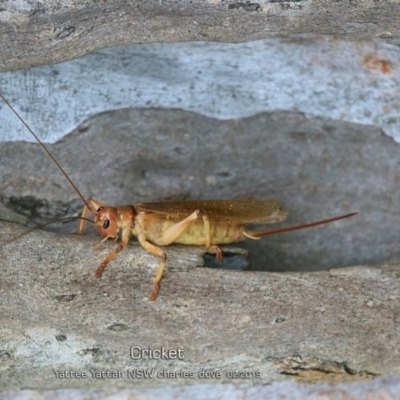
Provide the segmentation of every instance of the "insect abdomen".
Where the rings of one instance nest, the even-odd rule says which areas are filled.
[[[246,238],[242,235],[243,225],[232,224],[227,222],[222,223],[210,221],[210,228],[211,244],[225,244],[243,240]],[[137,223],[144,227],[147,240],[156,245],[163,246],[164,244],[162,238],[163,232],[178,222],[174,219],[162,218],[157,218],[157,223],[142,223],[140,213],[137,218]],[[192,224],[187,232],[174,242],[187,245],[205,245],[204,221],[200,218]]]
[[[243,226],[241,225],[226,223],[212,223],[210,220],[210,226],[211,244],[217,245],[220,244],[226,244],[239,241],[246,239],[245,238],[242,233]],[[190,230],[175,242],[189,245],[205,245],[205,239],[204,224],[202,220],[197,220],[189,229]]]

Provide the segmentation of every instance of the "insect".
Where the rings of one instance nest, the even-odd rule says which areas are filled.
[[[0,92],[0,96],[18,118],[26,127],[54,162],[83,201],[84,206],[78,231],[79,235],[83,232],[86,221],[90,221],[103,237],[96,249],[109,239],[121,242],[101,263],[94,274],[97,278],[101,277],[106,267],[127,245],[132,235],[136,236],[139,242],[144,249],[160,258],[160,262],[154,278],[154,287],[149,299],[154,301],[157,297],[160,289],[160,284],[167,261],[167,255],[161,247],[176,243],[205,246],[206,250],[215,252],[217,260],[222,260],[224,254],[218,245],[231,243],[249,239],[257,240],[266,235],[301,229],[324,224],[356,215],[355,212],[301,225],[256,231],[252,231],[246,228],[244,224],[266,224],[284,221],[289,214],[275,200],[207,200],[177,201],[145,203],[115,207],[105,205],[90,197],[87,201],[47,148]],[[94,216],[93,221],[87,218],[89,212]]]

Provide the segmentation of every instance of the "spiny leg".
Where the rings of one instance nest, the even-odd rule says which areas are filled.
[[[209,220],[206,214],[203,214],[202,216],[204,224],[204,225],[205,247],[207,251],[210,250],[215,251],[217,261],[221,262],[223,259],[223,253],[219,246],[215,245],[211,245],[211,233]]]
[[[154,245],[147,241],[144,233],[138,234],[138,239],[143,248],[149,252],[161,258],[161,261],[157,269],[154,279],[154,288],[152,293],[149,298],[150,301],[154,301],[157,297],[159,292],[160,287],[160,283],[165,266],[166,265],[167,257],[166,253],[160,248]]]
[[[98,250],[105,241],[109,239],[113,239],[114,243],[115,242],[118,240],[118,236],[117,235],[115,236],[110,236],[112,235],[108,236],[102,239],[94,248],[96,250]]]
[[[126,237],[123,237],[121,242],[115,250],[110,253],[97,269],[95,273],[95,278],[100,278],[102,275],[107,265],[116,257],[118,253],[124,249],[129,241],[129,235],[126,235]],[[101,240],[100,244],[103,242]]]
[[[205,249],[213,251],[215,252],[216,260],[220,262],[224,261],[223,260],[223,252],[219,246],[215,245],[211,245],[211,246]]]

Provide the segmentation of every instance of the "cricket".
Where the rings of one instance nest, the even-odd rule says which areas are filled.
[[[177,243],[187,245],[195,245],[204,246],[206,251],[214,252],[218,261],[223,260],[223,252],[219,246],[249,239],[258,240],[263,236],[308,228],[351,217],[359,213],[354,212],[326,219],[299,225],[255,231],[247,229],[245,224],[266,224],[282,222],[287,219],[289,213],[274,200],[200,200],[153,202],[113,207],[92,198],[86,199],[48,149],[4,96],[0,93],[2,99],[33,136],[55,164],[82,200],[84,204],[77,233],[82,235],[86,222],[90,221],[104,238],[94,248],[98,249],[108,238],[120,244],[101,262],[95,273],[95,278],[100,278],[108,264],[127,246],[132,235],[136,236],[141,246],[150,253],[161,259],[155,274],[152,292],[148,300],[154,301],[158,296],[160,289],[160,284],[167,261],[167,255],[162,247]],[[93,216],[92,220],[88,218],[88,214]]]

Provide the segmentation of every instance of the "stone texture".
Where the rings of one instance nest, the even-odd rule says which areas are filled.
[[[233,381],[244,383],[265,384],[278,380],[293,379],[303,382],[329,381],[333,382],[364,381],[376,376],[398,374],[400,370],[398,353],[399,331],[398,304],[400,292],[398,265],[382,265],[378,268],[362,266],[311,273],[261,273],[200,268],[202,249],[197,247],[168,246],[169,261],[159,297],[155,302],[148,301],[157,259],[132,242],[107,269],[101,279],[93,278],[94,269],[115,244],[107,243],[98,252],[92,249],[97,240],[92,238],[67,236],[47,232],[37,231],[3,247],[1,251],[2,266],[0,320],[1,388],[13,390],[28,388],[34,389],[85,388],[149,387],[191,385],[197,383],[228,383],[233,382],[226,374],[232,370],[261,375]],[[129,353],[133,345],[146,349],[183,349],[184,360],[132,359]],[[139,369],[173,372],[183,371],[194,373],[192,378],[171,378],[135,379],[127,376],[127,372]],[[87,379],[57,379],[54,370],[85,371],[90,375]],[[123,377],[116,379],[96,379],[91,376],[91,369],[102,371],[122,371]],[[1,226],[1,238],[15,237],[22,229],[15,225],[4,222]],[[203,370],[222,373],[220,378],[201,379],[198,374]]]
[[[303,113],[310,118],[316,117],[379,127],[386,134],[400,143],[400,107],[397,88],[400,84],[400,52],[398,46],[390,45],[381,40],[348,40],[338,37],[322,37],[315,34],[285,38],[275,38],[243,43],[215,43],[205,42],[142,44],[105,49],[65,63],[0,74],[0,90],[22,114],[41,139],[47,142],[55,142],[74,129],[88,118],[102,112],[125,108],[175,108],[195,112],[217,119],[238,119],[266,112],[286,111]],[[0,141],[33,140],[24,127],[0,101],[0,120],[3,128],[0,132]]]
[[[76,1],[72,0],[34,1],[15,1],[7,0],[2,2],[0,13],[0,70],[3,71],[55,63],[78,57],[104,47],[133,43],[192,41],[209,41],[236,42],[303,33],[331,34],[346,37],[370,38],[380,37],[392,43],[398,44],[400,36],[400,12],[396,0],[380,2],[372,0],[357,1],[349,0],[339,1],[333,0],[269,1],[263,0],[251,3],[232,1],[187,1],[183,0],[165,1],[156,0],[130,3],[122,0],[104,1]]]
[[[189,398],[194,400],[207,399],[232,400],[242,400],[246,399],[261,400],[268,398],[270,400],[285,400],[289,398],[295,400],[323,400],[327,399],[354,400],[373,400],[377,399],[394,400],[399,398],[400,384],[398,378],[383,378],[368,382],[345,384],[325,384],[306,385],[293,382],[276,382],[266,386],[252,386],[240,384],[223,385],[219,384],[200,384],[183,387],[174,387],[139,389],[112,389],[106,390],[84,389],[64,389],[44,391],[23,390],[19,391],[7,391],[2,393],[3,400],[32,400],[41,399],[45,400],[74,399],[82,399],[89,400],[101,398],[109,400],[184,400]]]

